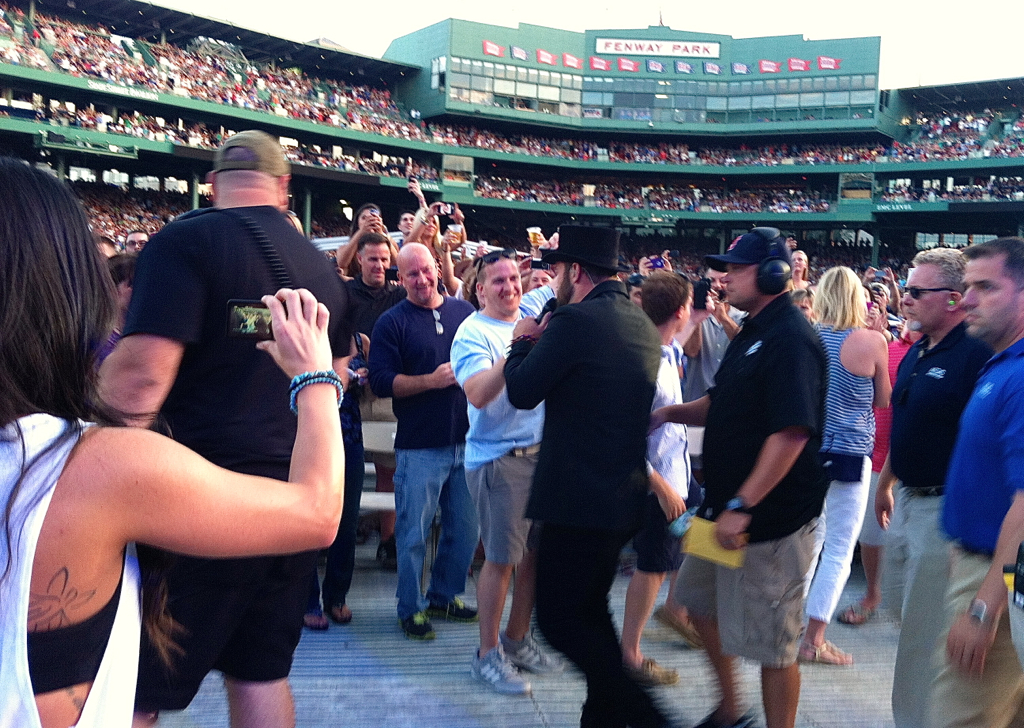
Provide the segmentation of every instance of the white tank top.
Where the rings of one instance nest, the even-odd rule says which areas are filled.
[[[41,728],[28,669],[27,631],[31,573],[38,539],[55,485],[78,438],[72,436],[37,460],[23,479],[11,514],[10,529],[12,560],[9,571],[0,585],[0,728]],[[126,556],[120,597],[110,637],[96,677],[76,728],[129,728],[132,719],[141,627],[138,566],[134,556]],[[67,421],[36,413],[0,430],[0,509],[5,507],[26,463],[32,463],[35,457],[62,436],[70,425]],[[7,534],[0,526],[0,574],[7,568]]]

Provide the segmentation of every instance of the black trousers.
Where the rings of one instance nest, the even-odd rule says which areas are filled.
[[[670,723],[656,706],[648,693],[627,676],[623,668],[620,645],[609,610],[608,595],[616,573],[620,551],[632,536],[632,532],[570,527],[544,524],[541,531],[536,580],[536,609],[538,626],[550,645],[561,652],[585,674],[588,691],[581,718],[581,728],[642,728],[666,726]]]

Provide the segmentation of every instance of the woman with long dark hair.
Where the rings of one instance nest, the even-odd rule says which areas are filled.
[[[344,460],[337,407],[338,394],[327,333],[328,311],[307,291],[282,290],[263,299],[271,312],[275,340],[258,343],[293,380],[298,426],[289,483],[243,475],[218,468],[181,445],[151,431],[119,427],[119,416],[102,405],[96,393],[96,357],[111,331],[115,310],[112,280],[93,243],[84,210],[66,185],[16,159],[0,160],[0,372],[0,593],[0,728],[131,725],[140,629],[138,567],[128,545],[138,541],[140,558],[148,552],[143,543],[192,556],[227,557],[296,552],[326,546],[333,540],[341,513]],[[142,620],[151,638],[167,656],[174,651],[173,623],[165,616],[158,582],[144,594]]]

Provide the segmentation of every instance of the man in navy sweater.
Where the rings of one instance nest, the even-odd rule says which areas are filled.
[[[381,315],[373,329],[368,365],[371,389],[379,397],[393,397],[393,409],[398,421],[395,445],[397,468],[395,474],[398,618],[403,631],[410,639],[429,640],[435,637],[430,615],[454,621],[476,622],[477,611],[466,606],[457,595],[463,592],[478,537],[477,513],[466,483],[464,463],[465,436],[468,430],[467,401],[454,376],[450,362],[451,343],[461,322],[474,311],[470,303],[441,295],[437,287],[437,266],[429,250],[422,244],[405,245],[398,257],[399,277],[408,297]],[[439,505],[441,509],[441,537],[426,597],[419,591],[429,526]]]

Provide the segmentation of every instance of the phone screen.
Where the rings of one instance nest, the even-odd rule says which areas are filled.
[[[232,299],[227,302],[227,335],[232,338],[244,338],[258,340],[273,340],[273,334],[271,313],[265,304],[259,300]]]

